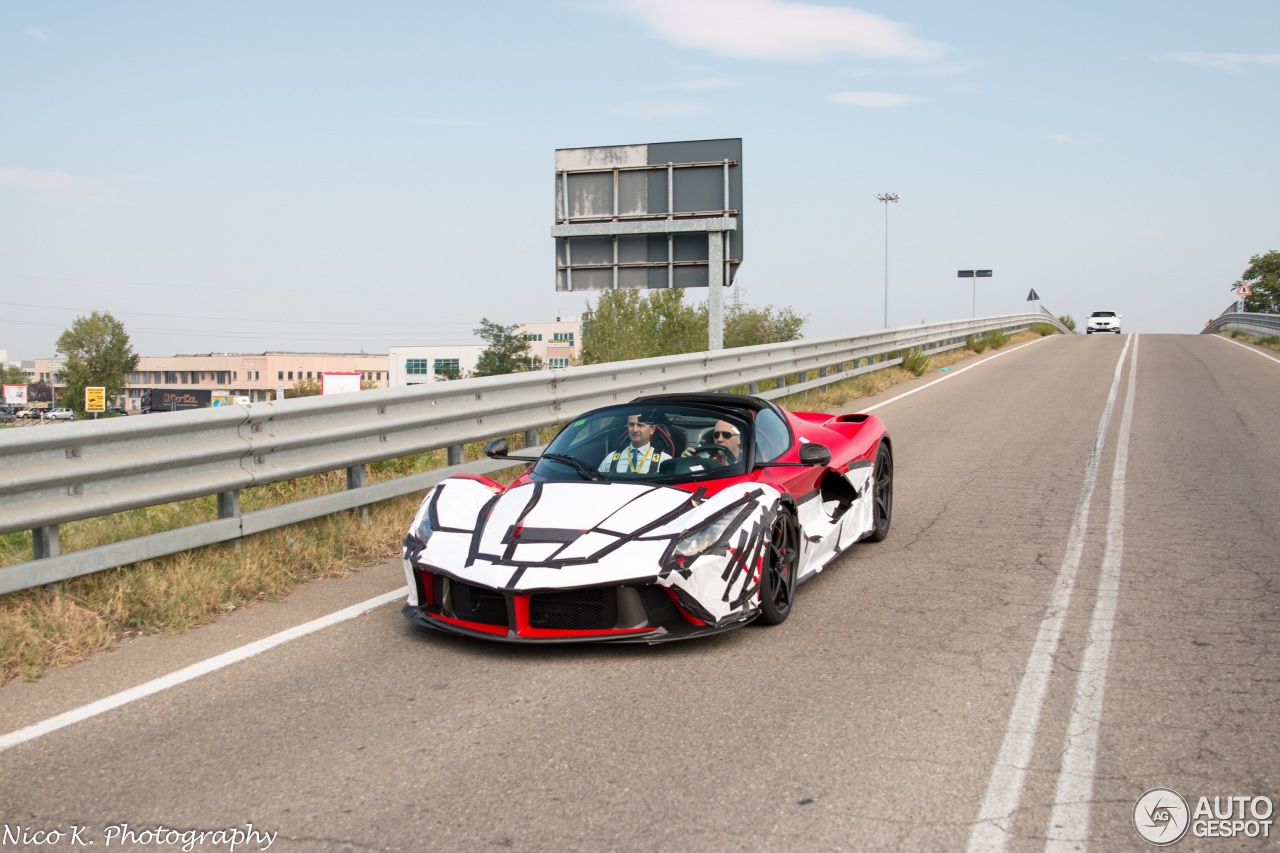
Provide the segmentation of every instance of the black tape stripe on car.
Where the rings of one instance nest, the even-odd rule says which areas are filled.
[[[468,568],[472,566],[479,555],[480,542],[483,536],[489,518],[493,508],[501,496],[496,493],[481,509],[468,551],[467,559],[464,567]]]
[[[437,506],[441,495],[446,484],[442,483],[436,487],[432,494],[431,499],[428,505],[428,521],[433,531],[441,532],[464,533],[471,533],[471,530],[459,528],[446,527],[440,524]]]
[[[753,545],[758,532],[758,526],[751,531],[740,530],[738,545],[734,555],[734,559],[729,562],[721,579],[725,581],[725,588],[721,601],[728,602],[730,598],[730,592],[744,571],[748,556],[754,549]]]
[[[514,533],[523,526],[523,521],[538,503],[542,495],[543,487],[542,482],[535,482],[529,499],[520,512],[514,523],[503,535],[501,542],[507,545],[502,558],[504,562],[509,561],[513,555],[518,543],[514,538]]]

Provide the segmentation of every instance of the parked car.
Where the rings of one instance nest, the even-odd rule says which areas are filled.
[[[39,419],[43,410],[42,408],[34,406],[28,406],[17,411],[15,417],[22,419]]]
[[[16,415],[15,409],[6,405],[0,406],[0,421],[9,421],[14,419]]]
[[[74,419],[74,413],[71,408],[63,407],[59,407],[50,410],[45,413],[44,418],[51,420],[69,420]]]
[[[108,406],[103,414],[112,415],[128,416],[128,412],[124,408],[117,406]]]
[[[1113,332],[1117,334],[1121,334],[1121,324],[1122,316],[1113,311],[1095,311],[1087,318],[1086,333],[1091,334],[1095,332]]]

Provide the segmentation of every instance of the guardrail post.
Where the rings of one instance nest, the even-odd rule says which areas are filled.
[[[32,539],[33,558],[36,560],[52,558],[60,555],[60,542],[59,529],[57,525],[35,528],[31,531]],[[55,594],[61,589],[63,582],[44,584],[44,589],[51,594]]]
[[[776,387],[779,388],[785,388],[787,385],[786,375],[778,377]]]
[[[347,490],[362,488],[366,485],[367,477],[366,467],[362,465],[348,467],[346,470],[347,484]],[[369,509],[368,505],[363,505],[359,507],[362,525],[367,525],[369,520]]]
[[[525,448],[537,446],[540,440],[539,435],[539,430],[534,429],[524,431],[523,440]]]
[[[463,464],[464,459],[463,454],[463,445],[450,445],[447,450],[447,465],[454,466]]]
[[[241,515],[241,508],[240,493],[237,489],[232,491],[217,493],[217,515],[219,519],[236,518]],[[242,539],[237,538],[234,543],[234,549],[239,552],[242,547]]]
[[[753,396],[759,393],[759,382],[753,382],[749,383],[748,390],[749,395]]]

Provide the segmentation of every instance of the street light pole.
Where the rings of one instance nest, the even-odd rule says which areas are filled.
[[[901,199],[897,193],[882,193],[875,197],[885,205],[885,264],[884,275],[885,279],[884,290],[884,328],[889,328],[888,313],[888,300],[889,290],[888,286],[889,276],[888,268],[889,250],[888,215],[889,203],[896,203]]]

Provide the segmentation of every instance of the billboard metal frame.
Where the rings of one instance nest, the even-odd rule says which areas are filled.
[[[653,276],[645,274],[643,287],[708,287],[709,349],[717,350],[723,347],[723,288],[731,283],[741,260],[741,138],[677,143],[556,150],[556,223],[550,231],[557,244],[557,291],[636,288],[637,272],[666,270],[665,282],[655,285]],[[680,241],[680,235],[692,235],[706,233],[706,259],[696,248],[689,258],[690,241]],[[594,250],[587,260],[574,260],[574,240],[591,239]],[[707,175],[719,169],[719,195],[713,201],[707,194]],[[681,196],[721,203],[719,208],[680,206]],[[684,154],[713,152],[731,155],[717,159],[673,159]],[[604,259],[600,258],[601,238],[609,238]],[[658,240],[656,251],[652,238],[666,236],[664,253]],[[608,284],[602,284],[598,272],[609,271]],[[587,273],[581,282],[575,282],[574,272]],[[705,267],[706,283],[698,281]],[[648,238],[626,242],[626,238]],[[686,171],[692,178],[679,177]],[[641,250],[646,257],[634,257]]]

